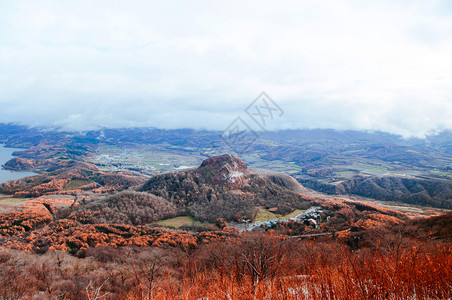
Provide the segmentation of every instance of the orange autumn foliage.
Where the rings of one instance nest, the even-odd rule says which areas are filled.
[[[381,243],[379,248],[365,248],[353,251],[339,242],[319,242],[285,238],[281,236],[262,233],[249,233],[217,241],[192,249],[185,249],[170,247],[128,246],[120,248],[101,246],[85,250],[86,258],[80,260],[56,249],[40,256],[8,249],[0,249],[0,298],[52,298],[58,295],[66,299],[92,299],[93,294],[104,295],[103,299],[303,299],[447,299],[452,297],[452,251],[450,244],[439,242],[420,243],[412,239],[400,246]],[[81,238],[68,239],[69,243],[77,244],[90,243],[93,236],[86,235]],[[107,227],[102,226],[103,230],[123,232],[127,228]],[[171,236],[167,233],[159,235],[158,240],[165,240]]]

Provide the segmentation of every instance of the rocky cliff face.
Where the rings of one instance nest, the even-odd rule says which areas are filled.
[[[247,182],[244,176],[250,174],[245,163],[235,156],[230,154],[224,154],[224,155],[212,157],[204,160],[200,166],[197,170],[199,172],[203,175],[211,179],[212,183],[216,185],[228,185],[236,188],[243,187]]]

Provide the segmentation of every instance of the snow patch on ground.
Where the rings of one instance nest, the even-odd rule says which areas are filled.
[[[228,179],[230,182],[234,182],[234,180],[235,178],[244,176],[244,173],[242,172],[234,171],[236,172],[232,172],[228,174]]]

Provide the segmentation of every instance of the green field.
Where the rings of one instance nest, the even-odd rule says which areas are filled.
[[[298,215],[305,211],[306,210],[295,209],[297,210],[295,210],[291,213],[281,217],[281,219],[289,219]]]
[[[266,209],[259,207],[259,210],[254,221],[254,222],[258,223],[259,222],[263,222],[271,220],[280,219],[289,219],[296,216],[304,211],[304,210],[297,209],[293,211],[293,212],[286,215],[283,215],[275,214],[271,212]]]
[[[200,226],[209,227],[213,229],[218,229],[218,228],[214,223],[202,222],[196,220],[191,216],[178,216],[178,217],[162,220],[156,222],[156,224],[169,227],[179,228],[183,226]]]
[[[29,201],[32,198],[21,198],[3,197],[5,198],[0,198],[0,205],[20,205]]]
[[[355,171],[358,173],[360,172],[369,174],[371,175],[380,176],[384,175],[388,173],[388,167],[384,165],[376,165],[358,162],[350,165],[340,165],[334,166],[340,168],[345,168],[352,172]],[[339,175],[343,172],[338,172]]]
[[[260,207],[259,206],[259,210],[254,221],[257,222],[263,222],[276,219],[278,218],[276,215],[269,211]]]
[[[175,170],[179,166],[185,166],[194,167],[200,165],[200,159],[193,155],[190,151],[193,147],[171,147],[159,145],[137,145],[133,146],[128,146],[124,148],[116,146],[103,146],[98,148],[97,151],[89,161],[99,166],[101,170],[111,171],[131,169],[143,169],[146,173],[165,172]]]
[[[174,218],[162,220],[155,223],[165,226],[166,226],[178,228],[182,226],[190,226],[195,225],[195,221],[196,222],[194,218],[190,216],[179,216]]]
[[[445,171],[433,170],[429,172],[435,175],[439,175],[447,177],[451,177],[452,179],[452,173],[449,171]]]
[[[336,172],[337,175],[344,178],[348,178],[346,179],[353,177],[355,175],[359,174],[359,172],[350,170],[348,171],[342,171]]]

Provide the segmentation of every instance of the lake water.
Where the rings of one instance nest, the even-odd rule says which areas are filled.
[[[2,183],[11,180],[23,178],[23,177],[36,175],[36,173],[24,171],[19,172],[6,170],[0,167],[0,183]],[[13,158],[12,153],[18,150],[22,150],[24,149],[11,148],[7,148],[2,144],[0,144],[0,166],[4,164],[9,160]]]

